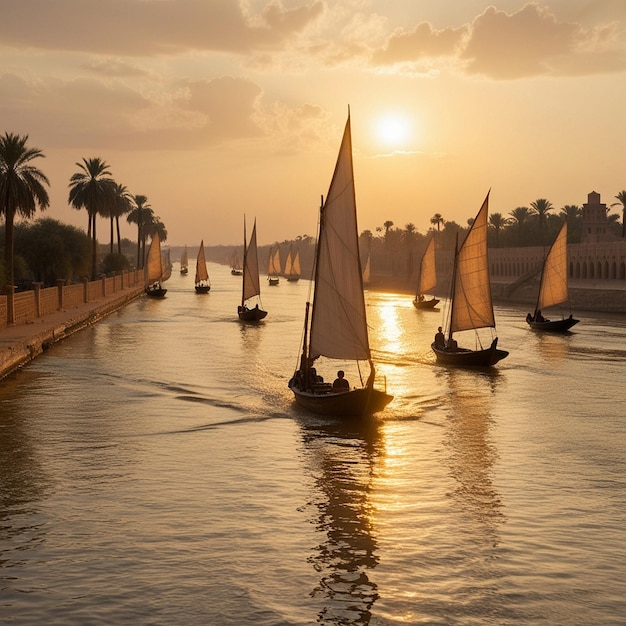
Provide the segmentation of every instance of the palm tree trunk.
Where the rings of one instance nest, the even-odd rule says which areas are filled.
[[[96,222],[95,215],[93,215],[92,230],[92,269],[91,267],[92,280],[96,280],[97,276],[97,249],[96,226]]]
[[[121,244],[120,228],[119,223],[119,216],[116,216],[115,220],[116,222],[117,241],[118,243],[118,254],[122,255]]]
[[[5,221],[5,263],[7,270],[7,324],[13,324],[15,319],[14,302],[14,260],[13,256],[14,248],[14,212],[7,207],[7,211]]]
[[[112,215],[110,218],[110,254],[113,254],[114,238],[114,218]]]

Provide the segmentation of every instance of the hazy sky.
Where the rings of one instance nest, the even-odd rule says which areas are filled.
[[[87,214],[67,207],[68,181],[83,158],[100,157],[110,165],[113,176],[134,194],[143,194],[166,225],[171,245],[240,243],[243,217],[257,218],[259,244],[315,234],[320,197],[327,192],[349,106],[351,111],[359,228],[374,230],[388,220],[400,227],[412,222],[422,234],[435,213],[464,225],[477,211],[491,187],[491,211],[506,214],[539,198],[548,198],[557,209],[568,204],[582,205],[593,190],[609,205],[626,185],[626,0],[492,0],[53,0],[0,0],[0,130],[29,135],[29,144],[47,155],[36,163],[51,180],[48,216],[86,228]],[[108,241],[107,224],[99,221],[100,241]],[[133,238],[136,230],[125,223],[123,235]]]

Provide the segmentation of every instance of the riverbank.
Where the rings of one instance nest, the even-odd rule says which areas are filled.
[[[590,311],[626,314],[626,281],[610,280],[593,280],[571,279],[569,283],[569,288],[571,307],[573,311]],[[533,307],[537,299],[538,283],[519,287],[511,291],[511,282],[499,281],[492,281],[492,297],[496,304],[510,304],[525,305]],[[376,291],[399,293],[405,293],[409,295],[415,295],[414,286],[403,279],[394,279],[390,277],[377,277],[369,284],[369,289]],[[438,298],[446,298],[449,294],[448,285],[442,285],[433,292]]]
[[[0,329],[0,380],[13,373],[55,343],[111,314],[144,293],[143,284],[112,293],[95,301],[83,303],[71,308],[50,313],[29,323],[8,325]]]

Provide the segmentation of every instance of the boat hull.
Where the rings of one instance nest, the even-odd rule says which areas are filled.
[[[437,298],[433,298],[429,300],[424,300],[420,301],[415,299],[413,300],[413,304],[415,308],[420,310],[427,309],[432,309],[441,301]]]
[[[257,307],[250,309],[240,306],[238,308],[238,316],[241,321],[252,322],[258,322],[264,319],[267,315],[267,311],[261,309]]]
[[[276,278],[272,277],[268,279],[268,282],[270,286],[275,286],[279,284],[279,278]]]
[[[309,391],[303,391],[294,386],[290,386],[297,403],[304,408],[316,414],[331,417],[361,417],[373,414],[384,409],[394,397],[380,390],[364,388],[338,393],[317,393]]]
[[[149,287],[145,289],[145,292],[148,297],[155,298],[163,298],[167,292],[167,289],[160,286],[154,287]]]
[[[210,290],[210,286],[208,285],[196,285],[195,288],[196,293],[203,294],[207,294]]]
[[[433,343],[431,347],[437,358],[437,362],[449,366],[468,368],[477,367],[489,367],[494,365],[508,356],[509,352],[497,348],[497,337],[488,349],[482,350],[473,350],[462,348],[458,348],[452,352],[438,347]]]
[[[567,332],[567,331],[580,321],[578,319],[574,319],[571,314],[570,317],[565,319],[544,321],[545,322],[536,322],[528,319],[526,320],[531,329],[542,332],[561,333]]]

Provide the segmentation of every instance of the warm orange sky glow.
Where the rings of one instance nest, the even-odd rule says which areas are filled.
[[[51,180],[49,216],[86,229],[87,215],[67,207],[68,181],[83,158],[100,157],[110,165],[113,177],[133,194],[143,194],[167,228],[171,245],[240,243],[243,213],[257,220],[260,245],[315,233],[320,196],[328,189],[347,113],[350,106],[360,229],[374,230],[389,219],[399,228],[411,222],[424,234],[434,213],[464,225],[476,213],[488,189],[492,189],[490,210],[504,215],[539,198],[548,198],[557,210],[568,204],[582,205],[594,189],[609,206],[626,186],[624,163],[626,92],[626,3],[621,0],[447,0],[115,0],[106,0],[106,12],[97,0],[22,0],[3,3],[0,25],[0,131],[30,135],[29,144],[47,155],[37,164]],[[98,227],[101,241],[109,239],[104,220]],[[125,224],[122,235],[135,238],[135,228]]]

